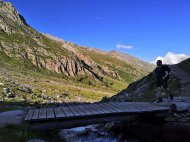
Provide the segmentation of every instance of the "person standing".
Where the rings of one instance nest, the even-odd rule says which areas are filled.
[[[156,96],[158,100],[157,101],[157,102],[161,102],[163,101],[162,96],[162,88],[164,88],[166,92],[166,95],[168,95],[168,92],[170,96],[170,100],[174,99],[173,98],[173,96],[169,92],[168,87],[169,72],[172,70],[166,65],[163,65],[161,60],[157,60],[157,66],[154,71],[154,72],[156,76]]]

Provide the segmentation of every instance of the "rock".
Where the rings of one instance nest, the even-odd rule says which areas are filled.
[[[4,86],[4,84],[2,83],[0,83],[0,86]]]
[[[10,89],[8,88],[3,88],[4,93],[6,94],[10,92]]]
[[[26,141],[28,142],[46,142],[44,140],[38,139],[32,139],[30,140]]]
[[[59,137],[63,139],[67,142],[75,141],[78,137],[78,136],[87,135],[89,132],[87,128],[85,127],[75,127],[77,128],[67,129],[62,129],[59,133]]]
[[[49,98],[43,93],[40,95],[39,96],[39,97],[45,100]]]
[[[28,86],[22,86],[20,85],[18,89],[19,90],[23,92],[30,93],[32,93],[32,89]]]
[[[110,122],[105,124],[105,129],[106,127],[107,131],[116,131],[120,130],[121,126],[121,122],[117,121],[119,122],[116,121],[112,121],[114,122]]]
[[[3,88],[4,93],[7,97],[12,98],[16,97],[16,96],[13,91],[9,88]]]
[[[16,125],[17,125],[21,124],[23,116],[25,113],[24,111],[20,110],[15,110],[13,111],[9,111],[0,113],[0,127],[2,127],[9,124]]]
[[[10,81],[10,82],[13,87],[16,87],[20,85],[21,84],[17,81]]]
[[[160,125],[152,124],[148,124],[140,122],[136,121],[138,122],[135,122],[133,123],[131,129],[132,127],[132,133],[137,137],[142,140],[146,142],[153,142],[157,141],[156,137],[157,137],[161,134],[162,128]]]
[[[187,123],[171,122],[166,124],[165,124],[163,128],[163,133],[164,141],[167,142],[189,142],[190,140],[190,124],[188,123]]]
[[[190,108],[190,103],[182,102],[173,102],[171,105],[172,108],[176,111],[182,112],[183,111],[188,111]]]

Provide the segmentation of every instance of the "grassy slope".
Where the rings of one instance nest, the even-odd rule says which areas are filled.
[[[156,82],[154,78],[150,78],[148,79],[150,86],[141,96],[132,98],[134,102],[135,101],[154,101],[156,98],[156,89],[155,91],[156,86]],[[179,96],[180,94],[180,81],[172,76],[170,80],[169,79],[168,84],[169,92],[175,96]],[[162,92],[164,96],[165,93],[165,90],[163,88]]]
[[[146,76],[139,80],[130,84],[127,89],[125,89],[120,92],[116,95],[112,97],[111,96],[111,100],[115,100],[130,101],[154,101],[156,98],[156,80],[155,76],[152,75],[154,74],[148,74],[150,75]],[[179,96],[181,93],[181,87],[180,80],[175,77],[174,75],[170,75],[170,80],[169,78],[168,84],[169,92],[175,96]],[[165,96],[166,96],[164,88],[162,91],[164,97]],[[129,96],[125,97],[125,94],[130,94]]]
[[[138,79],[144,75],[146,75],[142,72],[141,72],[136,68],[131,65],[128,64],[116,58],[114,58],[111,56],[101,53],[96,52],[92,50],[91,52],[90,50],[82,47],[78,47],[77,49],[82,53],[87,56],[91,56],[89,57],[99,65],[102,66],[107,66],[112,70],[116,71],[121,78],[114,78],[120,81],[123,81],[129,83],[134,81]],[[115,77],[109,76],[113,78]]]
[[[39,33],[30,27],[26,26],[21,26],[15,23],[15,33],[7,34],[3,32],[0,32],[0,40],[8,44],[9,49],[8,53],[13,58],[10,58],[0,51],[0,65],[2,69],[0,72],[2,78],[0,78],[0,82],[5,82],[5,86],[0,86],[2,92],[2,87],[8,87],[11,85],[8,81],[16,80],[22,84],[28,84],[34,88],[34,93],[38,95],[44,90],[46,95],[50,97],[58,100],[56,97],[58,94],[62,94],[65,92],[69,92],[69,95],[65,96],[61,99],[59,97],[59,100],[68,101],[96,101],[101,100],[101,98],[105,96],[109,96],[115,94],[125,88],[130,83],[136,80],[145,74],[134,67],[122,61],[109,56],[92,51],[87,50],[84,48],[73,44],[83,55],[88,56],[100,66],[107,66],[112,70],[117,72],[120,78],[109,75],[104,76],[103,81],[99,82],[95,81],[94,79],[87,75],[77,76],[73,78],[65,76],[61,74],[54,73],[42,68],[38,68],[32,64],[30,60],[20,60],[14,57],[26,52],[30,47],[32,54],[45,60],[48,59],[53,59],[52,56],[66,56],[71,59],[73,53],[65,48],[62,47],[62,43],[52,40]],[[20,99],[24,97],[35,102],[42,101],[39,97],[35,98],[31,98],[31,95],[18,91],[18,89],[13,87],[12,89],[18,94],[22,97],[18,99]],[[16,47],[14,51],[12,47]],[[43,54],[44,51],[47,54]],[[8,78],[8,80],[4,78]]]
[[[38,68],[32,64],[31,63],[30,61],[24,60],[20,60],[11,58],[2,52],[0,52],[0,66],[1,68],[0,75],[1,73],[0,82],[5,84],[5,86],[0,86],[0,89],[2,93],[3,91],[2,89],[7,87],[11,87],[10,81],[15,81],[15,80],[22,84],[26,84],[32,86],[33,89],[35,94],[41,94],[41,91],[46,90],[45,93],[48,96],[52,98],[57,99],[56,97],[58,94],[62,94],[67,91],[69,92],[69,95],[62,98],[63,101],[97,101],[101,99],[101,98],[105,96],[109,96],[117,92],[115,88],[119,87],[116,85],[122,83],[113,80],[113,88],[109,87],[101,86],[101,84],[97,84],[96,86],[91,86],[81,83],[79,83],[71,78],[65,76],[61,74],[54,73],[42,68]],[[24,97],[22,96],[26,96],[28,100],[35,101],[33,102],[38,101],[43,102],[43,100],[39,98],[31,98],[31,94],[24,93],[18,90],[14,87],[12,87],[16,94],[17,93],[21,97],[16,99],[20,99]]]
[[[132,80],[125,77],[125,81],[121,80],[111,77],[105,77],[102,83],[96,83],[93,79],[89,77],[77,76],[74,78],[70,78],[63,75],[50,72],[43,68],[39,69],[32,64],[30,60],[19,60],[13,56],[17,55],[26,50],[25,44],[33,50],[35,54],[44,59],[49,58],[53,55],[59,56],[60,55],[68,56],[72,54],[72,53],[61,46],[61,43],[51,40],[41,35],[40,42],[45,46],[38,45],[36,41],[28,35],[26,37],[19,33],[20,31],[25,32],[24,30],[18,28],[18,34],[13,34],[15,33],[9,35],[0,31],[0,39],[6,43],[8,43],[11,45],[16,45],[20,46],[18,50],[10,50],[10,55],[14,58],[10,58],[2,52],[0,54],[1,61],[1,65],[10,76],[9,79],[15,80],[19,80],[19,82],[26,84],[32,84],[32,86],[41,86],[45,90],[49,88],[46,94],[51,97],[54,94],[58,94],[66,91],[64,90],[69,90],[70,94],[67,98],[66,101],[80,99],[88,101],[96,101],[100,100],[104,96],[109,96],[116,93],[126,87],[128,85],[124,81],[130,82]],[[102,56],[99,59],[93,58],[97,56],[90,52],[89,51],[89,56],[92,56],[93,59],[98,62],[99,62],[101,58],[102,63],[107,62],[107,61],[114,66],[116,66],[118,62],[121,66],[124,63],[119,63],[121,61],[113,62],[113,59]],[[59,82],[53,87],[51,83],[48,83],[43,81],[39,84],[40,83],[35,83],[35,84],[31,82],[25,78],[30,78],[34,80],[36,78],[44,80],[54,80]],[[44,56],[37,51],[45,49],[49,52],[50,56]],[[120,76],[128,76],[130,76],[123,71],[118,69]],[[34,33],[36,32],[29,28],[30,33]],[[37,90],[35,93],[39,94],[39,89],[35,89]],[[18,93],[23,93],[16,90],[14,90]],[[20,75],[22,77],[16,77]],[[81,78],[86,78],[82,80]],[[0,80],[1,82],[4,80]],[[33,100],[36,101],[38,100]]]
[[[181,62],[179,65],[181,67],[187,72],[190,74],[190,58],[186,60]]]

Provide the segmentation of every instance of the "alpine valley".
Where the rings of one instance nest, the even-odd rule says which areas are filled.
[[[9,2],[4,2],[0,1],[0,99],[7,101],[19,101],[35,103],[74,102],[92,102],[101,100],[105,96],[110,97],[124,89],[131,83],[143,77],[153,70],[154,66],[130,55],[114,51],[107,52],[92,48],[78,45],[55,37],[48,34],[40,33],[27,24],[26,20],[18,12]]]

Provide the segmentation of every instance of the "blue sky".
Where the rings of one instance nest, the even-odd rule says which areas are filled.
[[[168,52],[181,53],[190,54],[190,0],[54,0],[56,1],[48,0],[7,0],[12,3],[25,18],[30,25],[39,31],[44,33],[48,33],[63,39],[77,44],[101,49],[107,51],[116,50],[133,55],[147,61],[152,61],[158,56],[163,56]]]

